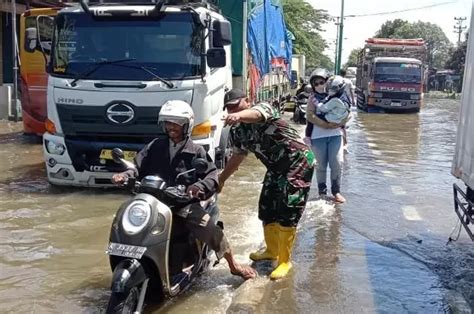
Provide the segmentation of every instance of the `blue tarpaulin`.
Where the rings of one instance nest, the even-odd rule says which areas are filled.
[[[292,43],[287,31],[284,19],[283,11],[281,6],[273,4],[271,0],[263,0],[261,4],[254,7],[249,16],[248,23],[248,45],[253,62],[262,76],[270,72],[272,59],[277,58],[284,58],[289,66],[291,64],[292,50]]]

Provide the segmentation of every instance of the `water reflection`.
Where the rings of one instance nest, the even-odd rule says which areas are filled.
[[[387,163],[401,165],[415,163],[418,158],[420,151],[420,137],[421,131],[419,114],[385,114],[375,115],[358,112],[358,122],[361,129],[365,134],[370,151],[378,160],[382,160]]]

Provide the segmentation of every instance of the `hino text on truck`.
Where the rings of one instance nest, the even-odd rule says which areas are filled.
[[[366,41],[366,46],[358,53],[358,60],[356,84],[357,104],[358,108],[368,112],[374,112],[383,111],[387,112],[402,111],[406,111],[419,112],[422,104],[423,92],[424,69],[427,48],[423,40],[415,39],[389,39],[371,38]]]
[[[195,114],[195,125],[191,137],[206,149],[219,167],[223,167],[231,152],[227,140],[228,130],[222,126],[224,92],[235,86],[247,91],[251,101],[265,100],[271,102],[289,93],[290,88],[287,76],[287,65],[291,59],[291,44],[288,40],[281,7],[266,1],[222,1],[221,5],[211,1],[160,1],[147,3],[132,1],[108,3],[104,1],[92,3],[81,0],[80,5],[75,4],[53,13],[57,16],[38,15],[36,26],[25,29],[25,45],[44,51],[47,39],[41,25],[54,25],[50,57],[48,64],[46,132],[42,135],[48,180],[51,184],[82,186],[110,186],[112,173],[123,170],[112,160],[111,151],[115,146],[123,149],[126,159],[131,160],[142,147],[156,137],[164,136],[163,130],[157,126],[158,113],[162,104],[169,100],[182,100],[191,104]]]

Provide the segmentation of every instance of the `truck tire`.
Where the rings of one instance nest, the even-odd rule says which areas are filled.
[[[230,127],[228,126],[223,128],[220,139],[219,146],[216,152],[216,158],[215,162],[218,169],[224,169],[227,163],[227,162],[232,155],[232,147],[229,138]]]

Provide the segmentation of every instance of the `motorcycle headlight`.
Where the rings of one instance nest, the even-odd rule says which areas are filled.
[[[122,225],[125,231],[131,234],[135,234],[141,231],[147,224],[150,219],[151,213],[151,206],[146,202],[142,200],[136,200],[131,203],[125,211],[122,221]]]
[[[63,144],[59,143],[54,143],[56,142],[46,140],[45,143],[46,149],[48,152],[48,153],[56,155],[61,155],[65,152],[65,148]]]

